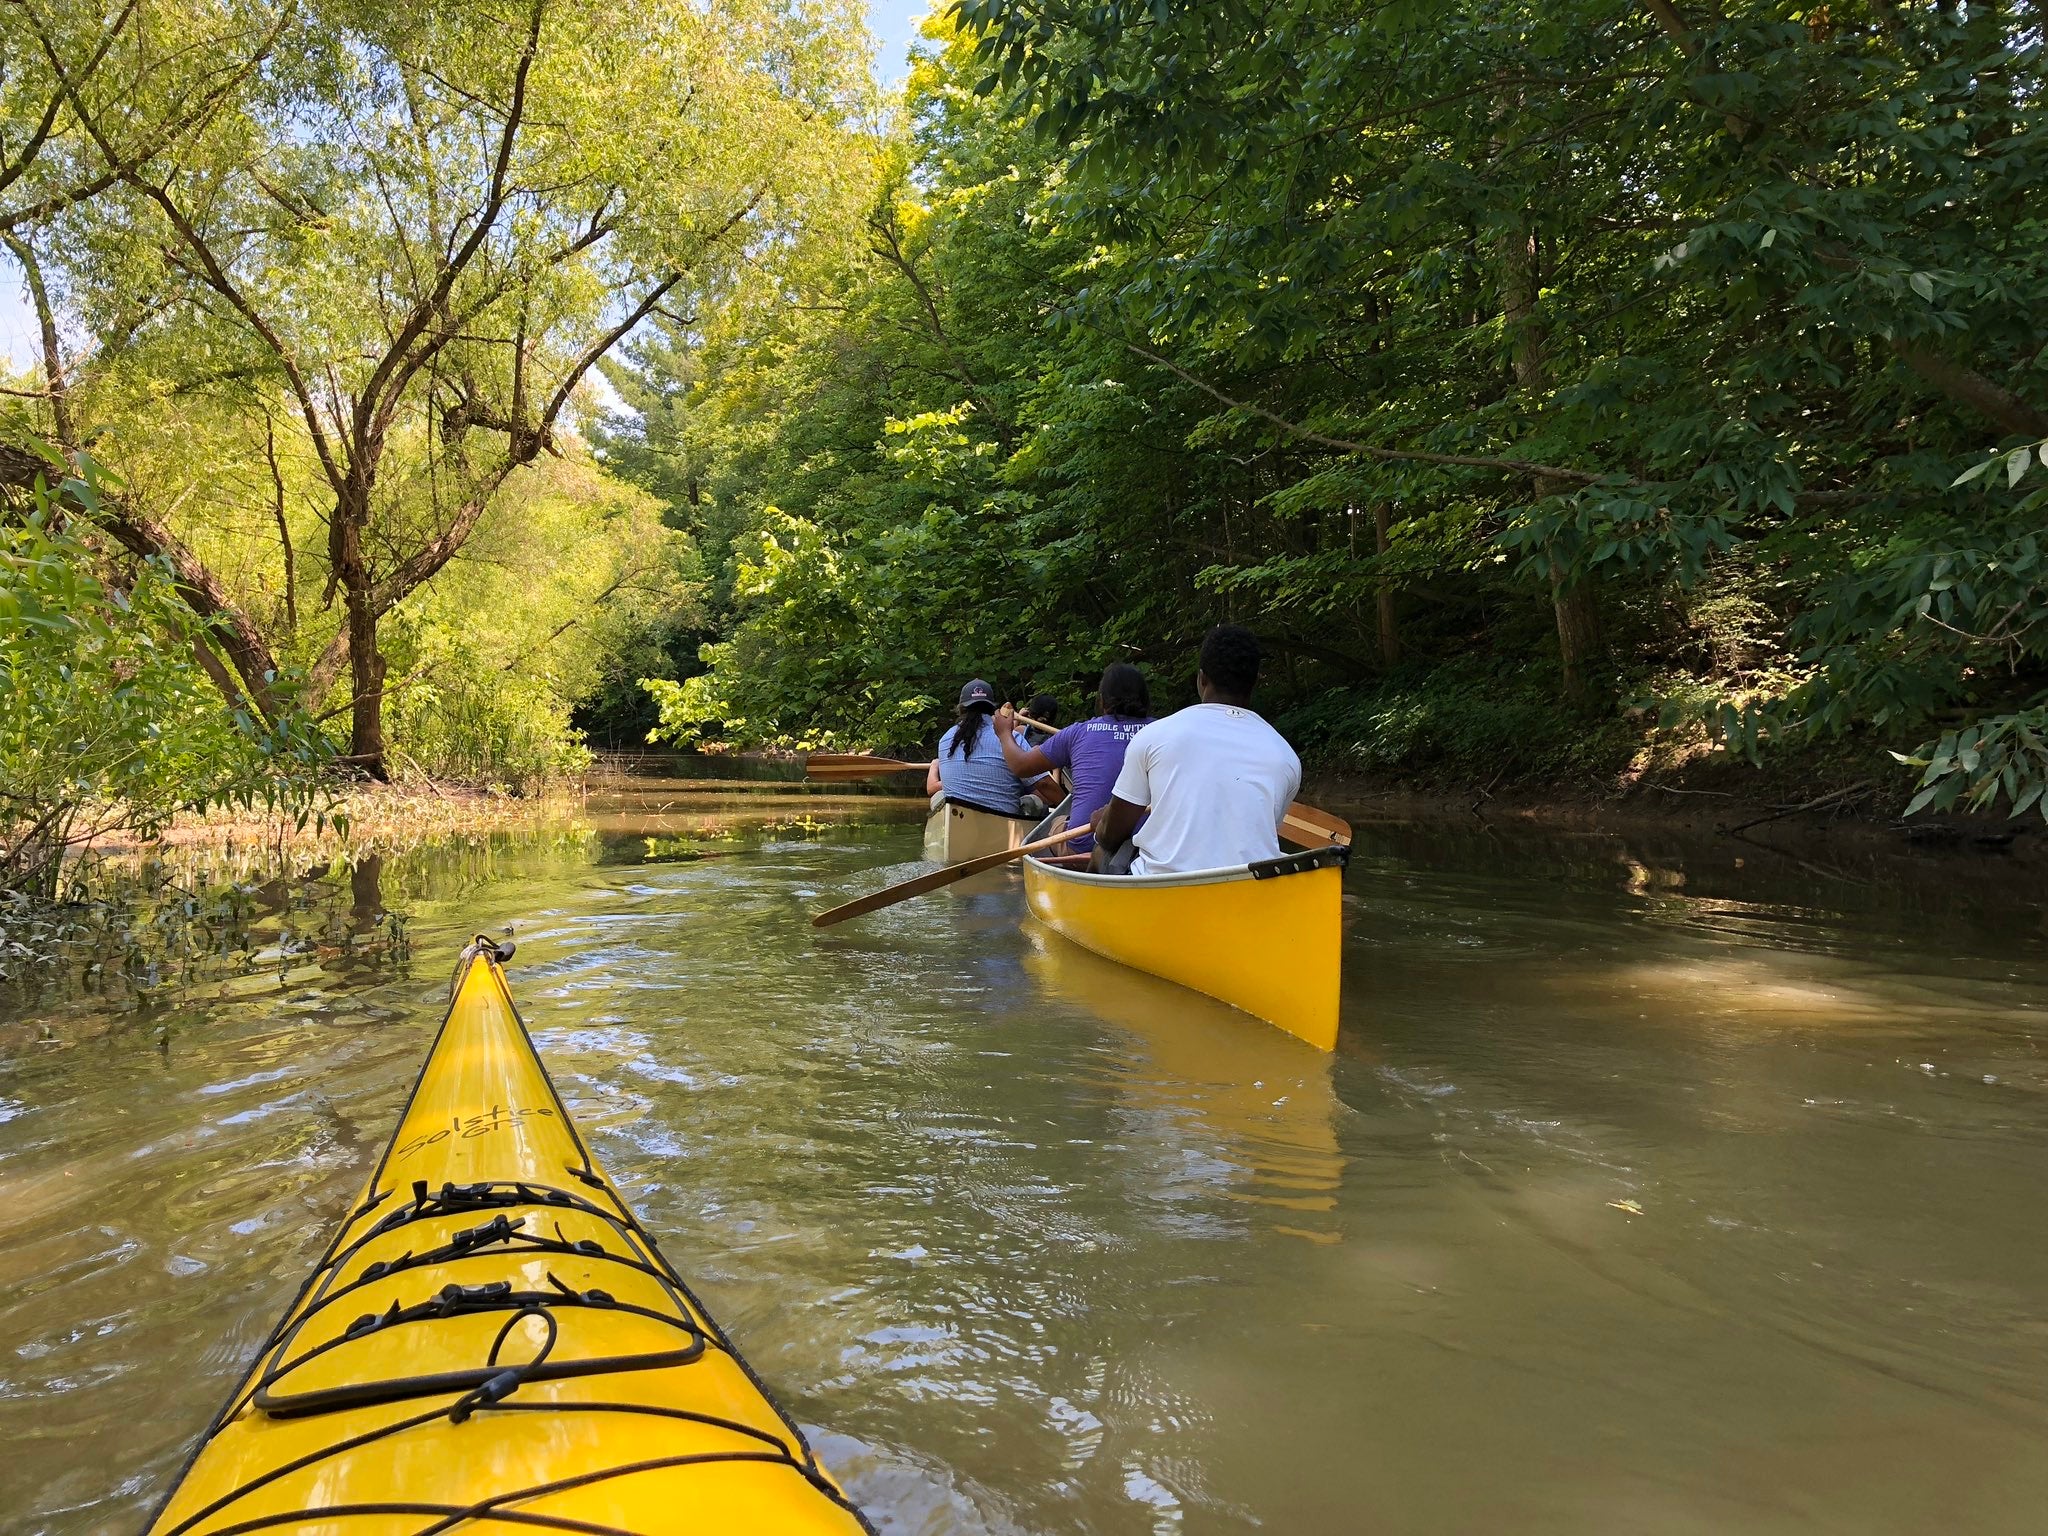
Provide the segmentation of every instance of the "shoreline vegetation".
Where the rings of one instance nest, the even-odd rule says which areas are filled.
[[[56,985],[100,994],[124,990],[142,998],[210,966],[248,970],[337,953],[405,955],[405,914],[385,907],[379,883],[384,864],[427,849],[495,833],[536,833],[571,822],[583,799],[565,786],[523,797],[466,785],[359,783],[327,791],[320,815],[307,817],[230,807],[176,814],[146,837],[118,831],[68,851],[41,891],[0,890],[0,989]],[[279,924],[276,936],[257,941],[257,919],[267,914]]]
[[[326,821],[299,825],[292,818],[258,816],[232,809],[179,815],[154,839],[117,838],[97,846],[94,851],[105,858],[135,858],[172,849],[205,850],[230,860],[240,857],[270,861],[266,868],[377,855],[393,856],[459,833],[529,830],[560,819],[582,804],[585,788],[583,781],[553,781],[526,795],[460,782],[398,780],[390,783],[361,782],[336,789]]]
[[[362,841],[526,814],[430,785],[577,783],[602,745],[747,752],[931,742],[965,676],[1080,710],[1107,660],[1143,665],[1163,707],[1187,703],[1198,637],[1219,618],[1253,628],[1267,654],[1258,703],[1313,765],[1471,806],[1655,807],[1731,830],[1760,817],[1904,824],[1925,841],[2032,848],[2048,820],[2048,240],[2033,210],[2048,144],[2037,17],[1989,6],[1819,10],[1771,0],[1730,17],[1608,0],[1426,8],[1365,28],[1336,0],[1284,0],[1276,9],[968,0],[928,17],[905,80],[881,90],[858,16],[825,0],[536,0],[518,12],[53,0],[1,9],[0,258],[35,323],[27,354],[0,363],[0,892],[49,903],[84,845],[220,846],[332,857]]]
[[[178,814],[149,838],[115,834],[70,857],[51,899],[0,896],[0,989],[60,985],[102,994],[122,989],[141,999],[192,976],[295,964],[336,954],[403,959],[408,955],[404,912],[386,907],[378,882],[388,861],[481,837],[572,832],[581,825],[593,787],[663,766],[674,754],[652,751],[602,756],[588,775],[519,794],[472,784],[418,780],[330,787],[324,816],[305,819],[233,808]],[[1871,773],[1875,763],[1839,754],[1817,762],[1775,759],[1762,772],[1722,754],[1696,753],[1676,764],[1634,762],[1605,783],[1392,776],[1324,755],[1309,758],[1305,795],[1347,815],[1447,827],[1476,825],[1609,839],[1664,835],[1741,850],[1762,843],[1793,858],[1827,847],[1882,857],[1893,870],[1960,870],[1947,856],[1972,854],[1970,879],[2014,859],[2030,868],[2048,862],[2048,841],[2025,819],[1939,817],[1904,821],[1896,789]],[[718,754],[746,766],[799,767],[800,755],[774,753]],[[280,924],[276,936],[261,932],[264,913]]]

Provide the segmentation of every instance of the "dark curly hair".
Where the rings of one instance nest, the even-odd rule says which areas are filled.
[[[1200,668],[1213,686],[1227,693],[1248,697],[1257,682],[1262,654],[1258,640],[1249,630],[1237,625],[1225,623],[1214,626],[1205,636],[1200,653]]]

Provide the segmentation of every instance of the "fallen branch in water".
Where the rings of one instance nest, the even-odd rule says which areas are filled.
[[[1731,836],[1764,824],[1805,812],[1820,809],[1870,789],[1876,784],[1874,780],[1866,779],[1798,805],[1779,808],[1771,813],[1723,830]]]

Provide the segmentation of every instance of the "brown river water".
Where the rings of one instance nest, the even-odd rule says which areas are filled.
[[[471,930],[516,931],[512,984],[566,1100],[646,1223],[884,1533],[2029,1533],[2048,1529],[2048,950],[2039,868],[1971,854],[1911,859],[1643,833],[1549,834],[1352,811],[1343,1039],[1328,1057],[1207,1000],[1083,954],[1027,921],[1014,875],[814,933],[809,913],[918,867],[918,805],[641,780],[597,798],[571,828],[475,838],[334,879],[331,922],[370,929],[380,906],[405,914],[411,957],[333,947],[281,959],[275,941],[296,912],[257,914],[254,957],[203,969],[144,1004],[50,995],[0,1006],[0,1531],[66,1536],[136,1529],[313,1261],[384,1141],[442,1009],[453,954]]]

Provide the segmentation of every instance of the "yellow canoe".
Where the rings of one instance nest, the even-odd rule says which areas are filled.
[[[591,1158],[536,1054],[507,989],[497,948],[480,937],[463,955],[452,1003],[398,1126],[366,1189],[239,1388],[208,1431],[149,1529],[152,1536],[224,1536],[287,1531],[303,1536],[415,1536],[440,1531],[630,1533],[770,1532],[822,1536],[871,1531]]]
[[[928,816],[924,837],[924,855],[927,860],[944,864],[954,864],[991,853],[1004,851],[1022,845],[1038,818],[1034,816],[1004,816],[954,801],[944,801]]]
[[[1229,869],[1156,876],[1100,875],[1034,858],[1023,860],[1027,906],[1031,914],[1054,932],[1099,954],[1222,1000],[1326,1051],[1334,1049],[1338,1028],[1341,957],[1341,880],[1349,850],[1332,846]]]

